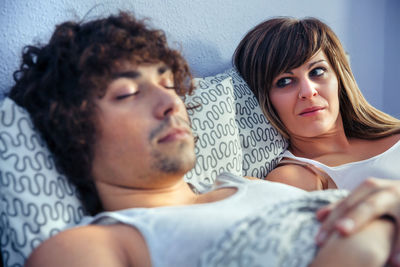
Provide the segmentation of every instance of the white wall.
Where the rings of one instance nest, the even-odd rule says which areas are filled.
[[[361,89],[372,104],[399,117],[400,108],[392,96],[400,89],[395,78],[389,79],[388,72],[394,77],[400,77],[398,44],[400,34],[397,29],[399,25],[399,0],[302,0],[189,0],[109,0],[105,1],[89,0],[0,0],[0,91],[7,91],[13,83],[12,72],[18,67],[21,50],[24,45],[47,41],[55,24],[72,19],[81,19],[92,7],[97,6],[89,13],[88,18],[115,13],[120,9],[133,11],[140,17],[150,17],[154,25],[165,30],[171,43],[179,43],[196,76],[212,75],[231,66],[231,56],[236,46],[245,33],[253,26],[271,16],[286,15],[298,17],[315,16],[329,24],[338,35],[351,57],[352,66]]]
[[[383,110],[384,110],[400,119],[400,51],[400,0],[387,0],[386,8],[385,31],[385,37],[384,58],[385,62],[383,90]]]
[[[385,24],[385,1],[379,1],[372,0],[368,1],[349,1],[348,14],[348,26],[346,34],[346,47],[350,54],[351,65],[359,86],[367,100],[376,107],[383,108],[383,87],[385,63],[384,62]]]

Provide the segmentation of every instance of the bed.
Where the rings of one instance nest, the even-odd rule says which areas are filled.
[[[246,31],[268,16],[277,15],[315,15],[322,4],[317,1],[309,1],[318,6],[311,13],[304,12],[296,1],[284,1],[278,4],[273,1],[254,0],[251,7],[246,0],[242,3],[225,0],[220,2],[204,3],[204,1],[159,1],[115,1],[98,5],[95,0],[82,3],[76,1],[52,3],[40,0],[5,2],[0,10],[2,14],[9,14],[1,17],[2,25],[14,25],[12,29],[14,34],[3,38],[1,56],[2,62],[7,62],[0,71],[4,78],[0,79],[1,92],[5,93],[12,84],[11,73],[17,68],[22,46],[33,42],[46,40],[54,25],[65,20],[85,17],[90,18],[116,12],[120,9],[133,11],[140,17],[149,17],[156,26],[165,29],[171,44],[181,48],[194,72],[196,88],[194,95],[184,100],[188,103],[200,103],[200,108],[189,111],[194,133],[199,139],[196,145],[197,160],[195,168],[186,175],[185,179],[200,191],[207,189],[220,172],[229,172],[239,175],[263,178],[280,161],[280,154],[287,148],[287,142],[271,125],[262,113],[256,99],[246,84],[231,66],[231,56],[237,44]],[[84,213],[75,189],[55,167],[53,159],[45,144],[33,126],[28,113],[4,95],[0,100],[0,246],[4,266],[21,266],[34,248],[46,239],[59,232],[80,222]],[[325,12],[328,19],[335,20],[329,12]],[[331,7],[337,8],[337,4],[330,3]],[[50,13],[55,16],[43,16]]]

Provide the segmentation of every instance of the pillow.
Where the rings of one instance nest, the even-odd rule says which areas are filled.
[[[270,123],[263,114],[256,98],[241,76],[232,68],[223,73],[208,77],[193,79],[197,88],[192,96],[186,98],[185,103],[189,106],[199,104],[200,108],[188,110],[191,119],[193,132],[199,139],[196,144],[197,163],[195,168],[186,174],[185,180],[201,191],[205,190],[213,183],[217,175],[222,172],[230,172],[237,175],[249,176],[264,178],[276,166],[280,159],[280,155],[287,147],[287,142]]]
[[[33,130],[33,126],[28,113],[22,108],[18,106],[9,98],[5,98],[0,106],[0,231],[1,248],[4,266],[22,266],[25,260],[35,246],[64,228],[69,224],[77,224],[83,216],[83,209],[76,195],[76,190],[67,182],[65,177],[59,174],[55,168],[53,160],[43,141],[38,134]]]
[[[193,133],[197,138],[195,149],[196,155],[196,164],[194,168],[185,175],[185,180],[194,186],[198,191],[202,192],[208,189],[213,183],[217,175],[222,172],[229,172],[240,176],[242,173],[242,152],[239,140],[239,131],[235,121],[235,109],[234,94],[232,84],[232,79],[227,75],[208,77],[194,79],[196,89],[193,96],[186,97],[185,101],[186,107],[197,106],[195,109],[188,109]]]
[[[39,135],[34,129],[28,113],[8,98],[5,99],[0,105],[0,245],[5,266],[22,266],[34,247],[46,239],[71,225],[78,224],[84,215],[83,209],[76,194],[76,189],[67,182],[65,177],[57,172],[53,159]],[[196,166],[184,176],[199,192],[208,189],[219,173],[225,172],[262,178],[278,163],[280,153],[286,148],[286,142],[265,118],[253,94],[233,68],[223,73],[208,77],[193,79],[197,87],[195,94],[186,98],[186,105],[201,104],[198,108],[188,111],[194,133],[198,138],[195,149],[197,157]]]
[[[272,125],[267,119],[260,108],[258,101],[254,94],[250,89],[247,84],[235,69],[232,68],[227,70],[224,74],[232,77],[232,81],[235,103],[235,120],[239,130],[239,135],[243,158],[242,161],[242,175],[255,177],[264,179],[269,172],[278,164],[281,158],[281,154],[288,148],[288,142]]]

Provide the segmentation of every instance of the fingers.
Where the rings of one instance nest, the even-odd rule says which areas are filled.
[[[323,221],[328,217],[332,210],[336,207],[337,203],[333,203],[328,205],[327,205],[321,208],[316,212],[316,216],[319,221]]]
[[[349,196],[335,205],[331,205],[320,210],[317,214],[317,218],[323,222],[319,232],[316,237],[317,244],[322,245],[327,238],[334,232],[337,231],[343,235],[348,235],[354,233],[373,220],[385,214],[390,214],[399,221],[400,215],[400,185],[399,181],[391,181],[380,179],[368,179]]]
[[[400,242],[399,233],[398,228],[399,230],[399,225],[397,225],[397,237],[395,241],[394,248],[392,251],[392,254],[390,258],[391,266],[400,267]]]
[[[375,186],[371,185],[369,181],[354,190],[348,197],[337,203],[333,207],[331,204],[328,208],[329,212],[325,211],[325,213],[329,213],[324,220],[318,233],[316,239],[318,245],[322,245],[327,238],[336,230],[336,225],[341,218],[342,220],[340,223],[341,228],[348,230],[352,229],[352,221],[346,220],[345,215],[358,203],[377,190]]]
[[[396,208],[392,205],[398,201],[393,195],[383,190],[377,192],[370,196],[365,200],[355,204],[352,208],[348,210],[346,214],[335,223],[334,224],[336,229],[343,235],[348,235],[364,226],[368,223],[382,216],[389,211],[392,211]]]

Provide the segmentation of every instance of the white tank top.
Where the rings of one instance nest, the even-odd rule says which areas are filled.
[[[249,180],[228,174],[224,174],[216,179],[217,185],[215,189],[225,187],[237,187],[236,193],[229,197],[222,200],[210,203],[185,206],[175,206],[152,208],[135,208],[112,212],[104,212],[92,217],[85,218],[82,224],[114,224],[120,222],[134,227],[140,231],[144,238],[150,253],[152,265],[156,267],[167,266],[175,267],[200,266],[277,266],[288,267],[292,266],[307,267],[316,254],[315,235],[319,228],[319,224],[315,217],[315,212],[318,208],[347,194],[337,190],[329,191],[318,191],[311,193],[283,184],[265,181]]]
[[[333,167],[328,166],[320,162],[310,159],[295,156],[289,151],[285,151],[282,156],[288,158],[308,163],[320,168],[328,174],[336,184],[339,189],[353,190],[365,180],[370,177],[395,180],[400,179],[400,140],[395,144],[384,152],[368,159],[348,163]]]

